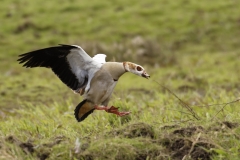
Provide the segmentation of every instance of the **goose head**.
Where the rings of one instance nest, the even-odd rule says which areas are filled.
[[[130,62],[123,62],[123,64],[125,71],[130,72],[136,75],[143,77],[147,79],[150,78],[150,75],[148,75],[144,68],[141,66],[137,64]]]

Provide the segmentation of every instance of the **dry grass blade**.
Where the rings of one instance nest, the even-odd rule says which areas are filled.
[[[186,160],[186,158],[191,158],[191,154],[194,149],[195,146],[198,142],[201,135],[201,131],[197,136],[196,140],[192,143],[191,149],[189,150],[188,154],[183,157],[182,160]]]
[[[189,105],[182,100],[174,93],[169,89],[166,87],[162,85],[158,82],[154,80],[153,81],[159,85],[170,93],[179,100],[181,105],[187,109],[191,114],[191,116],[195,118],[196,120],[200,120],[200,118]]]
[[[240,101],[240,99],[239,99],[229,102],[217,104],[213,104],[201,105],[196,105],[196,107],[204,107],[217,106],[227,105],[233,103]]]
[[[212,117],[211,121],[212,120],[215,118],[216,118],[217,115],[222,111],[223,111],[223,110],[227,105],[238,102],[239,100],[240,102],[240,99],[239,99],[229,102],[220,104],[206,105],[208,106],[221,105],[225,105]]]

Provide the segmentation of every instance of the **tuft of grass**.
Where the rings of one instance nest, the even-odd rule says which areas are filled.
[[[25,0],[17,1],[2,0],[0,7],[1,24],[0,39],[0,73],[0,159],[165,159],[239,159],[239,138],[240,133],[239,114],[240,72],[239,61],[239,24],[239,3],[235,1],[227,1],[223,0],[213,1],[204,0],[200,1],[188,0],[170,1],[162,0],[138,1],[134,0],[100,1],[94,0],[90,3],[86,1],[62,1],[60,6],[59,2],[47,1],[43,5],[41,0],[29,1]],[[83,99],[79,95],[73,94],[50,70],[41,68],[30,69],[22,68],[16,61],[18,55],[33,50],[59,44],[79,44],[91,55],[98,53],[108,54],[107,61],[131,61],[143,65],[151,77],[150,81],[127,73],[119,81],[110,103],[124,111],[131,111],[130,116],[120,117],[100,111],[96,111],[80,124],[74,118],[73,112],[76,105]],[[180,103],[179,99],[189,106],[200,119],[194,119],[190,111]],[[172,93],[165,89],[161,86],[168,88]],[[180,99],[174,97],[173,93]]]
[[[88,149],[82,153],[78,154],[79,158],[101,159],[139,159],[143,159],[160,157],[165,157],[162,155],[160,155],[160,150],[162,149],[159,145],[151,143],[151,141],[148,141],[144,139],[133,139],[117,138],[113,138],[111,139],[105,139],[104,141],[100,140],[101,141],[96,141],[90,145]]]

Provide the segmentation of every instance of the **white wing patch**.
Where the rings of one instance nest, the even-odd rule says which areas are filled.
[[[97,62],[102,64],[107,62],[106,61],[106,59],[105,61],[106,55],[104,54],[96,54],[92,59]]]

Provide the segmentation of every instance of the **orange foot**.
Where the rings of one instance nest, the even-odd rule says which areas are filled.
[[[100,110],[105,110],[106,112],[115,114],[119,116],[124,116],[130,114],[130,112],[120,112],[117,110],[119,109],[113,106],[109,107],[111,108],[105,107],[103,107],[95,106],[95,109]]]

